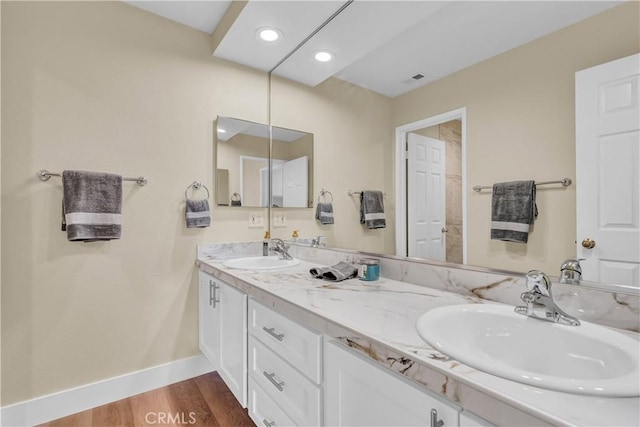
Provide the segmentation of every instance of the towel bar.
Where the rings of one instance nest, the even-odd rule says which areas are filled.
[[[62,175],[59,173],[53,173],[46,170],[38,170],[36,176],[42,181],[47,181],[53,176],[61,177]],[[138,185],[143,186],[147,184],[148,182],[146,178],[142,176],[136,178],[130,177],[123,177],[122,180],[125,181],[132,181],[137,183]]]
[[[569,178],[564,177],[566,178],[559,180],[552,181],[536,182],[536,187],[540,185],[556,184],[560,184],[564,187],[568,187],[572,184],[572,180]],[[483,189],[491,189],[494,187],[490,186],[481,186],[477,185],[473,187],[473,191],[479,192]]]
[[[354,191],[348,190],[347,193],[348,196],[350,197],[354,195],[360,195],[361,193],[361,191]],[[386,197],[387,195],[387,193],[385,192],[383,192],[383,196]]]

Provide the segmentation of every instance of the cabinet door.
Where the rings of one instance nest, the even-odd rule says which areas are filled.
[[[495,427],[495,425],[483,419],[468,411],[464,410],[460,413],[460,427]]]
[[[233,287],[219,281],[219,310],[220,314],[219,329],[220,341],[221,339],[218,372],[242,406],[246,408],[247,396],[247,295]]]
[[[325,347],[325,415],[326,425],[342,426],[431,426],[431,410],[437,410],[437,419],[443,421],[442,427],[457,426],[459,410],[457,406],[429,394],[398,375],[335,343],[328,343]]]
[[[219,368],[220,341],[219,314],[219,284],[214,277],[201,271],[199,273],[199,348],[216,370]]]

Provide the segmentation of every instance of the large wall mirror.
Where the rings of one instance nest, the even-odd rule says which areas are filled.
[[[272,127],[270,136],[269,125],[229,117],[219,116],[216,121],[215,151],[216,155],[216,204],[220,206],[290,208],[304,208],[312,206],[311,191],[313,187],[313,137],[311,133],[277,127]]]
[[[452,236],[443,258],[427,258],[522,273],[537,268],[557,276],[563,260],[577,256],[576,219],[581,214],[576,205],[575,109],[575,72],[639,52],[637,6],[634,2],[391,2],[345,2],[341,11],[272,72],[271,111],[272,123],[310,129],[316,137],[316,193],[324,187],[336,195],[334,206],[335,225],[326,228],[310,222],[312,233],[325,235],[330,246],[400,255],[405,248],[396,246],[396,234],[409,232],[398,228],[399,205],[417,199],[408,193],[403,200],[397,196],[406,177],[396,174],[402,150],[396,139],[398,128],[462,110],[463,115],[406,132],[442,140],[455,157],[443,172],[443,180],[456,185],[445,188],[447,223],[441,229]],[[560,181],[566,177],[573,179],[572,186],[552,185],[540,187],[537,192],[539,215],[526,245],[490,239],[492,190],[473,191],[473,187],[514,180]],[[386,192],[387,230],[374,232],[362,230],[357,221],[357,200],[346,197],[347,190],[365,189],[379,189]],[[325,49],[332,61],[320,63],[313,60],[314,55]],[[610,36],[604,37],[598,28],[612,28]],[[427,207],[437,204],[426,198]]]

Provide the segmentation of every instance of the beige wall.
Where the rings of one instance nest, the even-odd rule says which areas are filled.
[[[525,179],[544,181],[568,177],[575,178],[574,132],[574,75],[576,71],[640,52],[639,2],[629,2],[611,10],[398,97],[392,100],[393,126],[398,126],[462,107],[467,107],[467,140],[468,264],[520,271],[538,268],[557,275],[562,260],[575,255],[576,226],[575,185],[564,190],[550,187],[539,190],[537,200],[540,213],[527,245],[489,240],[491,192],[484,191],[480,194],[472,191],[473,185],[490,185],[495,182]],[[385,163],[386,170],[394,170],[393,159]]]
[[[324,235],[331,246],[377,252],[394,252],[394,238],[393,172],[384,166],[392,154],[391,102],[389,98],[338,79],[331,78],[314,88],[292,83],[274,76],[272,85],[271,110],[272,125],[293,129],[300,129],[314,134],[314,207],[321,187],[332,192],[333,198],[335,225],[320,225],[314,218],[314,211],[307,209],[286,209],[288,227],[272,229],[272,237],[290,238],[293,229],[300,230],[300,237]],[[349,189],[356,191],[364,189],[385,191],[388,195],[384,202],[387,219],[387,229],[368,230],[359,224],[359,198],[346,196]]]
[[[264,230],[247,228],[247,211],[219,208],[212,211],[212,227],[205,229],[186,229],[184,222],[184,189],[196,179],[213,189],[213,123],[217,115],[241,117],[258,122],[267,122],[267,74],[210,57],[209,36],[119,2],[2,2],[2,123],[2,226],[2,392],[4,405],[197,354],[197,311],[194,260],[197,243],[263,239]],[[104,243],[70,243],[60,229],[61,180],[57,177],[43,183],[35,178],[36,170],[45,168],[57,172],[67,169],[83,169],[146,176],[150,183],[144,187],[126,183],[123,196],[123,239]]]
[[[248,229],[248,210],[214,206],[210,229],[186,229],[184,225],[184,189],[196,179],[213,189],[213,120],[220,115],[267,123],[267,74],[210,57],[209,36],[119,2],[2,2],[3,76],[2,111],[2,161],[2,231],[2,337],[3,405],[31,398],[197,354],[197,288],[194,265],[196,243],[262,240],[263,229]],[[317,226],[312,209],[292,209],[288,215],[289,228],[275,229],[273,235],[291,236],[291,229],[300,229],[302,237],[318,234],[333,235],[339,245],[351,248],[355,239],[363,250],[386,251],[393,246],[393,217],[387,230],[364,231],[358,223],[358,200],[346,196],[346,189],[379,188],[392,195],[392,174],[384,169],[384,158],[391,155],[390,101],[384,97],[332,78],[315,90],[282,80],[275,83],[274,89],[291,97],[276,104],[274,125],[313,132],[315,144],[328,144],[335,149],[316,151],[316,187],[332,189],[341,218],[335,228],[325,229]],[[107,171],[130,176],[145,175],[150,183],[145,187],[125,183],[122,240],[88,244],[68,242],[60,228],[61,179],[41,182],[35,178],[35,171],[43,168],[57,172],[67,169]],[[312,114],[305,118],[298,118],[301,104]]]

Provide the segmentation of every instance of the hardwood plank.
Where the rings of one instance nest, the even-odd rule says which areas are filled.
[[[171,404],[174,409],[174,416],[178,416],[184,425],[195,419],[195,424],[204,426],[221,427],[217,421],[207,402],[194,381],[188,380],[168,386],[168,393],[171,397]]]
[[[129,399],[124,399],[122,400],[105,405],[92,409],[92,425],[108,427],[133,427],[134,425],[131,404]]]
[[[214,372],[195,378],[195,383],[204,397],[219,424],[223,426],[255,427],[255,425],[249,416],[247,412],[239,403],[233,394],[228,388],[220,376]]]
[[[174,426],[176,424],[164,422],[160,423],[159,420],[167,420],[166,414],[171,414],[175,413],[167,387],[164,387],[137,395],[130,398],[133,415],[133,421],[136,426],[148,426],[161,424],[164,426]]]
[[[152,426],[172,427],[199,426],[224,427],[255,427],[246,410],[242,408],[219,375],[215,372],[144,393],[43,424],[42,427],[85,427],[89,426],[104,427]]]

